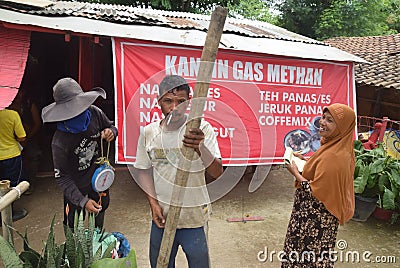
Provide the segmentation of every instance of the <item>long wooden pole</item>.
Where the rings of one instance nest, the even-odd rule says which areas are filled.
[[[185,133],[188,134],[190,129],[199,127],[203,113],[205,102],[207,95],[218,48],[227,14],[227,8],[217,7],[212,14],[206,38],[205,44],[203,48],[199,70],[193,96],[192,104]],[[183,146],[182,151],[182,156],[179,160],[171,201],[160,249],[159,256],[157,262],[157,268],[164,268],[168,266],[171,251],[182,206],[182,202],[185,188],[186,187],[190,169],[194,154],[194,149]]]

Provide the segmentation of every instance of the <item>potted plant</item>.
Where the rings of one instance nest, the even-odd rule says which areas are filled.
[[[16,252],[13,240],[7,241],[0,235],[0,257],[5,268],[33,267],[46,268],[90,267],[97,268],[99,267],[106,268],[128,267],[137,268],[135,250],[130,250],[126,257],[120,258],[112,258],[113,253],[117,243],[115,240],[108,243],[95,244],[101,239],[94,239],[96,234],[99,230],[94,227],[95,223],[94,214],[90,214],[89,218],[88,229],[84,227],[83,213],[79,215],[75,217],[74,232],[68,227],[64,228],[66,238],[65,242],[59,245],[55,243],[54,223],[55,217],[53,218],[47,240],[44,243],[44,247],[41,252],[36,251],[30,247],[27,234],[23,235],[15,230],[18,235],[23,239],[23,249],[19,254]],[[101,231],[101,237],[103,237],[104,231]],[[8,227],[8,231],[11,232],[11,227]],[[95,249],[94,244],[98,246]]]
[[[378,184],[379,190],[379,196],[378,205],[375,210],[373,214],[376,218],[388,221],[391,220],[392,223],[394,223],[398,217],[400,209],[400,161],[391,157],[387,155],[384,164],[384,168],[382,172],[381,179]]]
[[[382,144],[371,150],[365,150],[361,141],[356,140],[354,143],[354,147],[356,156],[356,162],[354,176],[354,187],[356,203],[355,213],[353,219],[357,221],[366,221],[370,215],[374,212],[377,206],[389,210],[399,210],[400,202],[400,198],[399,194],[400,190],[400,163],[398,160],[388,156]]]
[[[379,183],[382,164],[385,158],[383,157],[384,151],[382,147],[380,146],[372,150],[365,150],[361,141],[356,140],[354,143],[354,147],[356,160],[354,175],[355,208],[354,215],[352,219],[356,221],[366,221],[376,208],[379,195]]]

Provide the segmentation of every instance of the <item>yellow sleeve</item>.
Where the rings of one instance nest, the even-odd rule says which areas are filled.
[[[26,133],[22,124],[22,122],[18,113],[16,111],[14,114],[14,132],[17,138],[22,138],[26,137]]]

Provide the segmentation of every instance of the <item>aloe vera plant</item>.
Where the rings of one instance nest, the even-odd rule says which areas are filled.
[[[11,227],[8,227],[8,231],[14,230],[23,240],[23,250],[19,255],[16,251],[10,234],[10,241],[7,241],[0,235],[0,256],[3,262],[5,268],[27,268],[31,267],[40,268],[61,268],[68,267],[75,268],[98,267],[130,267],[137,268],[135,251],[133,249],[126,258],[112,259],[112,250],[116,247],[116,242],[110,243],[104,252],[101,245],[94,254],[93,251],[93,238],[95,231],[95,222],[94,215],[90,214],[88,218],[88,227],[86,230],[84,224],[83,214],[75,215],[74,232],[68,227],[64,226],[66,240],[58,246],[55,242],[54,225],[55,219],[54,215],[50,226],[50,230],[46,241],[45,241],[43,250],[40,252],[35,251],[29,244],[27,232],[23,235]]]

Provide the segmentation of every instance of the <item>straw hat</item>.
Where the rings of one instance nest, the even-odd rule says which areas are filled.
[[[47,106],[42,109],[42,116],[43,122],[54,122],[67,120],[72,118],[82,113],[100,96],[105,99],[106,95],[104,89],[98,87],[94,88],[90,91],[84,92],[78,83],[74,79],[70,78],[62,78],[54,85],[53,90],[53,97],[55,102]]]

